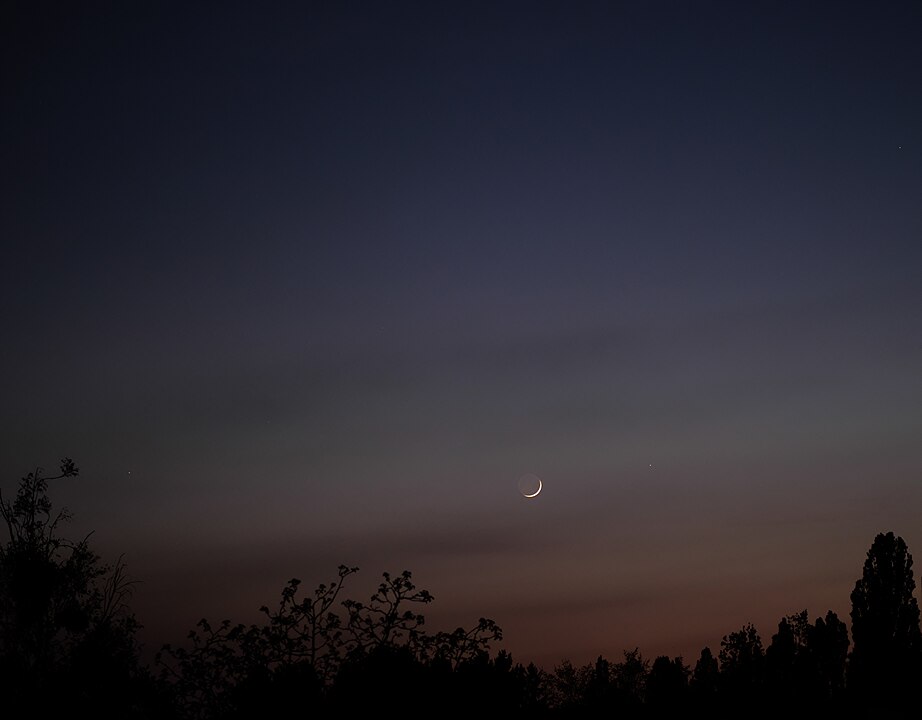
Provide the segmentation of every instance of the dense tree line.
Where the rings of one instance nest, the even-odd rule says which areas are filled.
[[[503,639],[500,627],[488,618],[450,632],[426,630],[422,609],[434,600],[430,593],[415,586],[411,573],[385,574],[367,602],[346,597],[346,584],[358,568],[341,566],[332,580],[304,593],[298,578],[288,581],[274,605],[262,607],[262,622],[249,625],[201,620],[182,646],[164,646],[151,667],[141,665],[136,637],[139,626],[129,606],[132,586],[120,560],[107,565],[90,549],[87,538],[74,542],[60,535],[69,513],[53,511],[47,483],[79,475],[75,464],[67,458],[50,478],[39,469],[24,476],[12,501],[0,496],[0,511],[8,534],[0,549],[0,684],[5,710],[13,717],[75,712],[115,718],[236,719],[287,716],[426,714],[469,716],[477,712],[520,717],[667,717],[690,712],[718,717],[769,717],[784,713],[865,718],[913,716],[914,691],[922,679],[922,636],[910,553],[903,539],[890,532],[875,536],[851,597],[851,642],[846,624],[832,611],[811,621],[806,609],[783,618],[766,644],[751,623],[723,637],[716,655],[706,646],[692,664],[681,657],[645,658],[637,648],[581,666],[564,661],[550,670],[515,662],[508,652],[492,647]]]

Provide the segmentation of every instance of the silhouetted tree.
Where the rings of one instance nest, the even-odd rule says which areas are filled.
[[[830,701],[837,700],[843,689],[848,640],[846,628],[833,612],[827,612],[826,619],[818,618],[813,626],[809,622],[807,610],[781,619],[778,630],[765,654],[766,683],[772,703],[779,708],[797,708],[805,710],[829,707]]]
[[[155,658],[163,679],[171,685],[183,716],[190,718],[214,718],[246,715],[249,708],[268,710],[267,703],[281,704],[296,684],[302,705],[319,706],[325,687],[339,671],[345,648],[341,619],[332,608],[347,578],[358,569],[340,566],[335,581],[320,584],[310,596],[298,599],[301,580],[292,578],[282,590],[277,609],[260,608],[267,621],[262,625],[233,624],[229,619],[215,625],[203,618],[188,635],[186,646],[164,645]]]
[[[186,647],[164,646],[156,658],[163,678],[173,686],[182,714],[189,719],[263,717],[268,712],[311,711],[322,713],[332,709],[352,713],[378,712],[377,699],[394,696],[406,708],[423,709],[437,691],[456,692],[461,685],[449,676],[462,670],[471,675],[477,672],[494,684],[493,695],[516,696],[512,690],[500,692],[496,687],[511,677],[511,660],[489,658],[490,643],[503,635],[494,621],[482,617],[474,627],[429,635],[423,631],[424,617],[407,606],[430,603],[433,599],[427,590],[417,590],[408,570],[395,577],[383,572],[383,580],[367,603],[344,598],[339,604],[345,611],[339,614],[334,607],[345,582],[357,569],[340,565],[337,578],[330,584],[322,584],[310,595],[299,600],[300,579],[291,579],[283,589],[277,609],[260,608],[267,621],[260,625],[233,625],[228,619],[216,626],[203,619],[189,635]]]
[[[829,610],[824,618],[818,618],[808,634],[809,639],[808,643],[814,663],[821,694],[831,700],[839,700],[845,689],[847,659],[849,643],[848,633],[845,623],[839,619],[836,613]]]
[[[853,647],[849,662],[848,682],[850,690],[861,703],[876,712],[892,712],[898,707],[906,706],[918,680],[920,667],[919,656],[922,646],[919,608],[914,594],[915,584],[912,571],[912,558],[903,539],[890,532],[877,535],[867,554],[862,575],[851,594],[851,611]]]
[[[696,663],[689,682],[690,696],[693,707],[700,711],[708,711],[715,706],[717,696],[719,679],[719,670],[718,661],[713,655],[709,647],[704,647],[701,651],[699,658]]]
[[[481,695],[509,711],[515,707],[514,694],[503,677],[511,668],[511,658],[498,657],[498,664],[489,657],[490,642],[502,637],[501,629],[491,620],[482,617],[474,627],[429,635],[422,629],[426,618],[407,606],[413,604],[430,604],[434,597],[426,590],[417,590],[409,570],[395,577],[383,572],[383,581],[367,603],[348,599],[342,602],[349,616],[345,626],[347,652],[331,689],[337,708],[353,713],[378,712],[380,698],[394,697],[404,710],[424,710],[438,704],[435,690],[440,687],[453,699],[453,711],[460,714],[467,705],[472,710],[477,709],[470,687],[475,685]]]
[[[614,683],[614,669],[609,661],[600,655],[586,673],[587,679],[582,706],[591,714],[603,714],[612,712],[615,708],[618,700]]]
[[[297,595],[301,581],[296,578],[291,579],[283,590],[277,611],[264,606],[259,609],[267,617],[268,623],[263,633],[270,669],[279,666],[289,667],[304,662],[323,683],[331,681],[342,659],[343,647],[343,623],[339,615],[332,609],[344,585],[346,578],[357,572],[359,568],[340,565],[338,569],[338,577],[329,584],[321,583],[311,596],[298,600]]]
[[[551,707],[552,699],[551,676],[533,663],[529,663],[527,666],[517,665],[514,670],[518,677],[518,682],[520,690],[520,703],[521,715],[528,717],[535,717],[547,713]]]
[[[653,662],[646,679],[646,701],[653,715],[659,717],[671,716],[687,702],[688,682],[691,670],[684,663],[682,657],[676,657],[671,660],[666,656],[658,656]]]
[[[527,690],[524,683],[526,674],[521,665],[516,665],[508,651],[499,651],[494,658],[481,652],[460,663],[450,675],[450,695],[444,696],[442,702],[435,701],[435,706],[443,705],[438,714],[447,714],[463,718],[488,711],[491,716],[516,717],[526,712],[539,712],[543,709],[538,702],[538,694],[527,695]],[[444,702],[444,697],[451,698],[450,704]]]
[[[778,629],[765,653],[765,671],[766,683],[773,701],[780,705],[803,702],[805,698],[809,658],[807,647],[807,629],[809,625],[806,610],[801,613],[785,617],[780,621]]]
[[[91,708],[96,717],[130,717],[144,705],[156,702],[152,679],[140,667],[135,633],[139,626],[127,605],[133,583],[128,579],[121,558],[113,565],[104,564],[88,543],[88,537],[75,542],[59,534],[61,528],[71,517],[66,508],[55,512],[48,491],[48,482],[78,476],[79,470],[70,458],[62,459],[58,474],[47,477],[40,467],[21,479],[15,498],[6,501],[0,493],[0,512],[7,530],[7,541],[0,546],[0,675],[4,684],[4,708],[15,716],[33,710],[39,699],[43,711],[85,711]]]
[[[434,686],[430,681],[430,669],[417,658],[411,647],[405,644],[380,644],[346,657],[329,691],[332,708],[347,717],[370,717],[387,707],[400,707],[404,714],[417,715],[434,702],[428,691]]]
[[[555,666],[552,676],[551,685],[551,707],[568,714],[572,714],[578,709],[585,705],[588,688],[594,677],[594,667],[589,665],[576,666],[568,659],[564,659],[559,665]]]
[[[342,604],[348,612],[346,627],[347,638],[345,642],[348,653],[354,655],[366,654],[381,646],[406,645],[414,655],[424,654],[427,649],[425,634],[421,629],[425,622],[425,616],[405,607],[409,604],[430,604],[434,597],[426,590],[417,590],[412,581],[412,572],[404,570],[399,576],[393,577],[387,572],[383,572],[383,580],[367,604],[347,598]]]
[[[178,710],[183,717],[199,719],[228,717],[238,706],[235,693],[242,692],[244,685],[266,684],[269,672],[262,630],[254,625],[249,627],[226,620],[214,626],[203,618],[187,636],[189,647],[174,647],[166,644],[156,656],[156,663],[161,669],[161,679],[171,684],[178,704]]]
[[[638,647],[630,651],[625,650],[623,654],[624,660],[614,665],[612,669],[613,683],[618,694],[618,705],[622,708],[629,710],[636,710],[644,701],[646,689],[646,682],[650,663],[643,658]]]
[[[615,664],[600,655],[594,663],[576,667],[568,659],[556,666],[550,680],[548,705],[558,713],[568,717],[596,716],[638,711],[643,704],[646,678],[650,663],[644,660],[639,649],[624,652],[624,661]]]
[[[424,637],[419,647],[422,655],[425,659],[446,661],[451,668],[456,669],[463,663],[472,661],[480,657],[488,657],[491,644],[502,640],[502,630],[493,620],[480,617],[476,625],[467,629],[460,627],[451,632],[440,631],[433,635]]]
[[[738,631],[729,634],[722,639],[719,655],[720,667],[720,680],[719,691],[723,699],[721,704],[729,707],[743,700],[758,700],[761,696],[764,666],[764,654],[761,639],[755,627],[749,622]]]

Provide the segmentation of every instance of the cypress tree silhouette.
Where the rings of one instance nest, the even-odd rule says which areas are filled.
[[[849,661],[848,684],[853,697],[871,712],[892,712],[905,705],[919,677],[921,640],[919,607],[913,594],[915,586],[912,570],[912,559],[904,539],[890,532],[877,535],[867,554],[862,575],[851,594],[851,609],[853,648]]]

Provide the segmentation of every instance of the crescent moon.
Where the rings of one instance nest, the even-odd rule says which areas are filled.
[[[539,477],[538,480],[538,487],[535,492],[531,494],[527,494],[523,493],[524,498],[534,498],[540,493],[543,488],[543,483]]]

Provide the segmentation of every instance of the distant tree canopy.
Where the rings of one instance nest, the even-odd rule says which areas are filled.
[[[341,565],[332,580],[304,593],[299,578],[287,581],[276,603],[261,607],[262,621],[249,625],[201,620],[181,646],[164,645],[151,668],[141,666],[135,634],[139,626],[129,607],[132,584],[121,561],[105,565],[84,539],[71,541],[60,533],[69,516],[66,509],[55,512],[48,494],[49,483],[78,477],[77,465],[65,458],[54,476],[37,469],[23,477],[14,498],[0,498],[7,539],[0,546],[0,705],[10,717],[45,716],[76,712],[102,718],[154,718],[166,720],[237,720],[272,717],[415,715],[468,718],[477,713],[509,717],[573,717],[672,718],[683,715],[718,718],[794,716],[868,718],[909,718],[922,677],[922,635],[910,554],[903,539],[890,533],[876,535],[851,596],[852,647],[845,624],[831,610],[811,623],[806,609],[782,618],[767,647],[752,622],[722,637],[717,658],[706,646],[692,668],[679,657],[644,658],[639,648],[624,651],[616,663],[600,655],[593,663],[578,666],[565,659],[550,672],[531,664],[517,664],[506,650],[491,651],[504,635],[490,618],[450,631],[428,631],[421,610],[435,600],[429,591],[417,588],[409,570],[394,576],[387,572],[366,602],[344,597],[346,585],[358,568]]]

